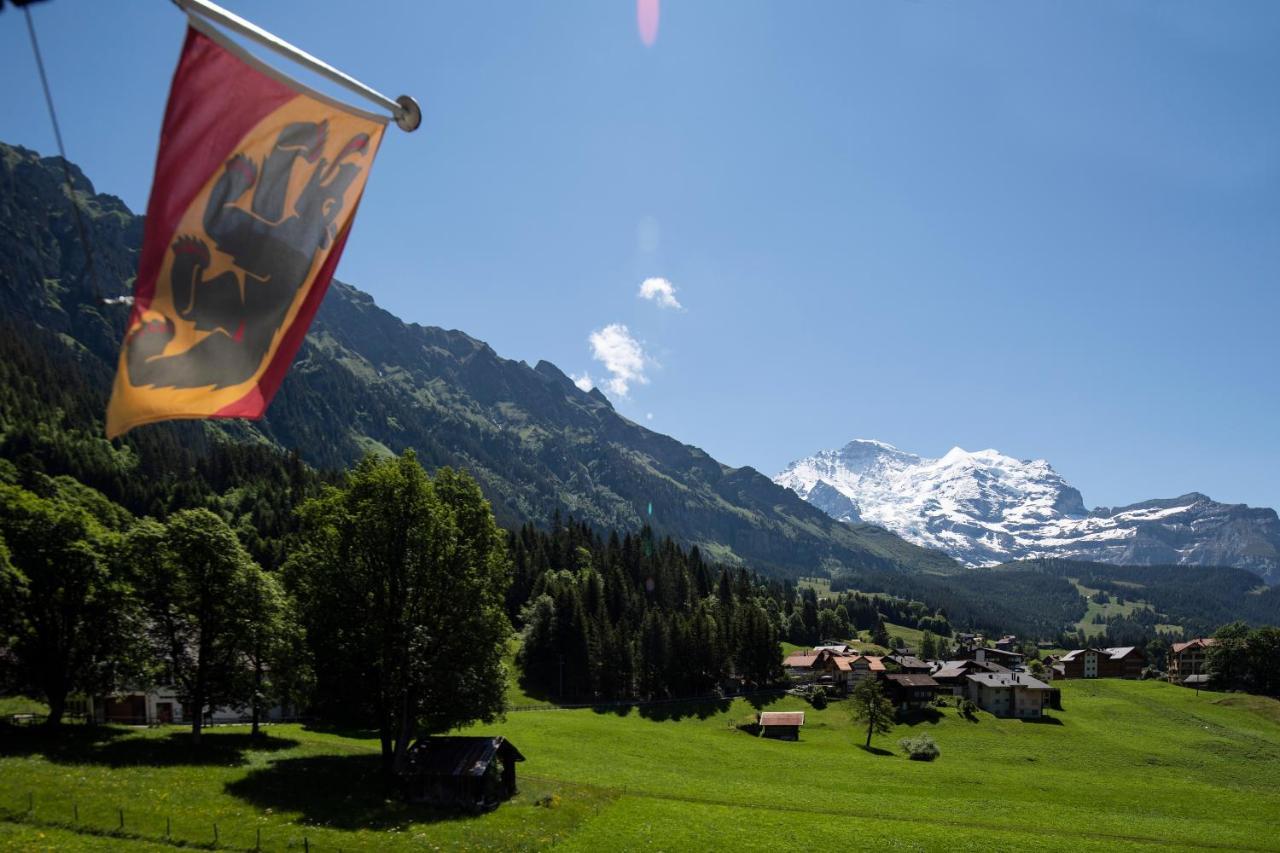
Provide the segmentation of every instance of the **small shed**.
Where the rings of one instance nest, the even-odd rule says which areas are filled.
[[[762,737],[790,740],[798,740],[799,729],[804,723],[804,711],[795,711],[793,712],[760,712],[758,719]]]
[[[402,777],[410,802],[477,809],[491,809],[517,792],[515,763],[526,759],[509,741],[500,736],[483,737],[439,736],[419,740],[410,748]]]

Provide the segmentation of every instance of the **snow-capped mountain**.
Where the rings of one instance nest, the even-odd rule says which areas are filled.
[[[773,479],[837,519],[877,524],[913,542],[945,552],[972,566],[1032,557],[1051,556],[1121,564],[1179,564],[1233,566],[1255,571],[1271,583],[1280,582],[1280,520],[1274,510],[1219,503],[1199,493],[1116,508],[1086,509],[1080,492],[1069,484],[1044,460],[1017,460],[993,450],[970,452],[957,447],[938,459],[927,459],[878,441],[858,439],[837,450],[823,451],[792,463]]]

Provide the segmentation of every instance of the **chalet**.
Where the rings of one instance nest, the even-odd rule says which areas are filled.
[[[995,641],[994,646],[996,649],[1006,651],[1014,651],[1016,644],[1016,635],[1006,635]]]
[[[1117,678],[1136,679],[1140,678],[1145,664],[1145,657],[1142,651],[1136,647],[1112,647],[1110,648],[1090,648],[1073,650],[1064,655],[1055,662],[1062,667],[1058,677],[1067,678]]]
[[[896,655],[884,657],[883,661],[894,665],[901,672],[911,674],[919,674],[928,675],[933,668],[930,663],[908,654]]]
[[[1193,680],[1193,676],[1200,676],[1205,673],[1207,660],[1207,649],[1215,643],[1214,638],[1199,638],[1173,644],[1167,656],[1167,680],[1177,684],[1204,685],[1205,681],[1197,678]]]
[[[939,684],[931,676],[919,674],[894,673],[884,676],[885,693],[895,707],[902,711],[925,709],[932,704],[939,690]]]
[[[886,668],[881,657],[865,655],[858,656],[845,659],[849,662],[851,687],[867,677],[880,677],[886,672]]]
[[[868,675],[878,676],[885,672],[885,665],[880,657],[862,655],[852,650],[845,653],[838,653],[829,648],[821,647],[810,651],[793,653],[784,659],[783,666],[794,683],[813,683],[831,686],[843,691],[849,690],[859,681]]]
[[[997,716],[1024,718],[1040,718],[1043,714],[1043,709],[1051,703],[1053,687],[1026,674],[1009,672],[1005,673],[980,673],[967,676],[967,697],[981,708]]]
[[[760,712],[758,718],[761,736],[766,737],[787,740],[798,740],[800,727],[804,725],[804,711],[794,711],[792,712]]]
[[[409,750],[401,777],[407,798],[412,802],[480,810],[493,808],[516,793],[516,762],[525,761],[524,757],[511,743],[500,736],[434,736],[417,741]]]
[[[931,676],[944,692],[950,691],[953,695],[962,696],[967,694],[968,686],[967,678],[970,674],[981,673],[1006,673],[1011,670],[997,664],[981,662],[973,660],[934,661],[934,669]]]

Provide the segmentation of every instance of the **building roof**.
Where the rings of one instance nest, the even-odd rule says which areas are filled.
[[[1188,649],[1193,648],[1204,648],[1215,644],[1214,638],[1197,638],[1189,641],[1176,643],[1172,644],[1172,653],[1179,654]]]
[[[879,672],[886,671],[881,657],[866,655],[861,655],[860,658],[866,660],[870,671]],[[855,662],[858,658],[854,658]]]
[[[1093,651],[1101,655],[1105,655],[1112,660],[1121,660],[1134,651],[1136,647],[1131,646],[1129,647],[1116,647],[1100,648],[1078,649],[1070,651],[1063,655],[1060,660],[1066,662],[1073,661],[1080,655],[1087,651]]]
[[[762,727],[775,726],[803,726],[805,713],[802,711],[795,711],[793,712],[760,712],[759,717],[759,723]]]
[[[908,654],[906,655],[895,655],[887,658],[903,668],[929,668],[929,663],[917,657]]]
[[[993,648],[985,648],[983,650],[987,656],[994,655],[999,657],[1016,658],[1020,659],[1025,656],[1020,653],[1003,649]]]
[[[841,656],[837,656],[834,661],[838,670],[847,672],[852,670],[852,658]]]
[[[970,659],[962,659],[960,660],[943,661],[935,662],[939,665],[932,674],[934,678],[959,678],[967,674],[974,669],[979,669],[992,673],[1002,673],[1009,672],[1008,668],[989,662],[982,662]]]
[[[885,680],[894,682],[902,687],[914,688],[921,687],[939,687],[938,682],[928,675],[916,674],[897,673],[885,676]]]
[[[445,776],[482,776],[495,757],[500,754],[504,760],[525,761],[524,756],[502,737],[433,736],[418,741],[409,750],[408,773]]]
[[[1181,680],[1183,684],[1206,684],[1210,682],[1212,675],[1201,673],[1187,676]]]
[[[1049,685],[1031,676],[1021,673],[978,673],[967,675],[968,680],[990,687],[1009,687],[1017,689],[1042,690],[1053,690]]]
[[[815,652],[795,652],[785,658],[783,662],[783,667],[802,668],[809,668],[818,659],[819,654]]]

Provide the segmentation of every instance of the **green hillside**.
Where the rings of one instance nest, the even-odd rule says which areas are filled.
[[[169,729],[81,731],[64,743],[50,745],[29,730],[7,730],[0,737],[0,846],[104,850],[100,834],[114,830],[123,807],[128,837],[158,843],[169,818],[176,843],[209,844],[217,821],[222,845],[252,849],[259,829],[265,850],[299,849],[304,837],[316,850],[481,849],[730,849],[809,850],[842,847],[944,850],[1280,849],[1273,823],[1280,810],[1280,702],[1259,697],[1195,692],[1157,682],[1065,682],[1062,711],[1043,723],[996,719],[984,713],[969,723],[947,707],[937,722],[899,726],[865,753],[841,703],[808,714],[799,743],[753,738],[734,727],[755,711],[744,701],[612,711],[572,710],[516,713],[489,730],[507,735],[529,759],[519,766],[521,794],[489,815],[445,819],[405,806],[377,785],[376,740],[291,726],[274,727],[267,749],[255,749],[237,728],[215,729],[204,753],[194,754]],[[897,745],[899,737],[928,730],[943,752],[935,763],[908,762]],[[797,699],[771,701],[772,709],[805,708]]]
[[[645,523],[687,545],[698,545],[714,559],[784,575],[850,569],[958,571],[960,566],[943,554],[917,547],[877,527],[839,523],[753,469],[726,467],[700,449],[651,431],[618,414],[600,391],[582,392],[560,369],[545,361],[533,366],[501,357],[486,344],[457,331],[406,323],[377,306],[370,295],[336,281],[266,418],[257,423],[149,425],[113,448],[159,443],[202,452],[210,443],[230,442],[297,450],[304,461],[323,469],[346,467],[367,450],[397,452],[413,447],[425,466],[463,468],[476,477],[502,525],[548,524],[558,511],[605,529],[637,530]],[[64,188],[61,161],[0,143],[0,337],[13,340],[4,360],[23,359],[47,374],[49,363],[71,363],[57,378],[60,398],[22,423],[8,423],[0,411],[0,456],[10,456],[7,435],[39,419],[79,435],[77,443],[102,456],[113,449],[100,439],[105,401],[128,308],[96,299],[128,292],[134,273],[143,222],[117,198],[97,192],[74,165],[75,198],[93,234],[97,283],[88,280]],[[0,387],[0,397],[24,401],[51,391]],[[31,449],[28,435],[18,450]]]

